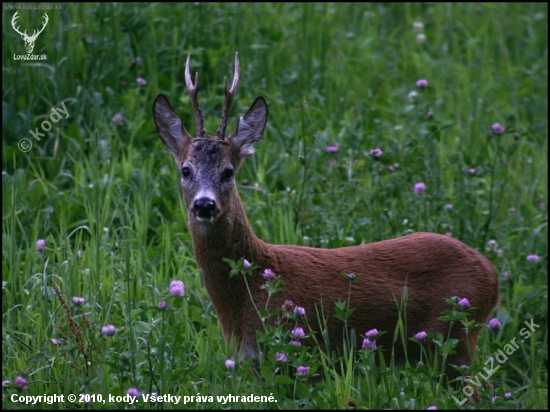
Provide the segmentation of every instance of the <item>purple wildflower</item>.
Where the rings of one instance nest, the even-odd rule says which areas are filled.
[[[375,328],[370,330],[365,333],[365,336],[370,339],[376,338],[377,334],[378,334],[378,330]]]
[[[298,340],[292,340],[288,343],[291,345],[296,346],[300,346],[302,345],[300,341]]]
[[[286,311],[289,311],[293,309],[294,305],[294,303],[290,300],[286,299],[288,300],[285,300],[282,306],[282,309]]]
[[[179,297],[183,297],[185,293],[185,289],[183,281],[178,280],[174,280],[170,282],[169,291],[170,295]]]
[[[375,340],[371,341],[367,338],[364,338],[362,344],[362,348],[363,350],[368,349],[372,351],[375,351],[377,347]]]
[[[225,365],[228,370],[232,370],[235,366],[235,361],[232,359],[228,359],[225,361]]]
[[[56,338],[52,338],[51,340],[52,344],[57,345],[61,343],[61,340]]]
[[[383,152],[381,149],[377,148],[373,149],[370,152],[371,155],[376,158],[380,158],[382,156]]]
[[[453,205],[451,204],[447,204],[444,206],[444,210],[447,211],[452,211],[453,209]]]
[[[492,330],[501,328],[502,326],[502,325],[498,318],[491,318],[488,323],[488,327]]]
[[[496,401],[497,401],[499,397],[495,395],[494,397],[493,395],[492,399],[491,397],[492,403],[496,403]]]
[[[252,266],[250,262],[246,259],[244,259],[243,263],[243,267],[244,269],[248,269]]]
[[[491,239],[487,242],[487,246],[489,250],[493,250],[494,251],[498,249],[498,244],[495,239]]]
[[[304,365],[297,367],[297,375],[307,375],[309,372],[310,368],[307,366],[302,366]]]
[[[137,397],[141,395],[140,391],[136,388],[134,387],[130,387],[126,392],[126,394],[133,398]]]
[[[109,337],[113,336],[116,332],[116,328],[114,325],[110,324],[108,325],[106,325],[101,328],[101,332],[104,336]]]
[[[294,309],[294,314],[296,317],[300,317],[305,315],[306,312],[304,308],[300,306],[296,306]]]
[[[463,298],[459,300],[458,303],[462,308],[468,308],[470,305],[469,300],[467,298]]]
[[[124,121],[124,116],[120,113],[118,113],[114,115],[111,120],[114,125],[116,126],[120,126],[122,125]]]
[[[332,145],[328,145],[325,150],[326,150],[327,153],[334,153],[338,151],[339,149],[339,145],[337,144],[330,144]]]
[[[427,335],[428,334],[424,331],[420,331],[414,335],[414,338],[419,341],[422,341],[426,339]]]
[[[469,172],[471,175],[475,175],[476,174],[476,170],[475,168],[471,168],[470,167]]]
[[[437,406],[433,405],[432,405],[428,407],[427,410],[438,410]]]
[[[139,77],[136,80],[137,84],[143,86],[147,85],[147,80],[143,78]]]
[[[287,353],[281,353],[277,352],[275,355],[275,362],[287,362],[288,358],[286,354]]]
[[[505,399],[509,400],[510,399],[512,398],[512,393],[508,391],[509,392],[505,392],[504,395]]]
[[[428,81],[425,79],[421,79],[416,82],[416,86],[421,89],[423,89],[427,87],[428,85]]]
[[[535,254],[531,254],[526,257],[526,258],[528,262],[537,262],[539,260],[539,256]]]
[[[16,377],[14,381],[14,384],[21,387],[21,389],[27,389],[28,385],[26,379],[20,375]]]
[[[426,189],[426,185],[422,182],[418,182],[420,183],[416,183],[414,187],[414,193],[417,195],[424,193]]]
[[[84,304],[85,300],[83,297],[75,296],[72,299],[73,304],[76,306],[82,306],[80,305]]]
[[[398,169],[399,167],[400,169],[400,164],[396,162],[396,163],[393,164],[388,167],[389,170],[393,172],[394,171]]]
[[[45,249],[46,245],[46,243],[44,239],[38,239],[36,243],[36,250],[40,252],[41,251]]]
[[[5,388],[9,386],[11,382],[10,380],[3,380],[2,383],[2,387]]]
[[[269,281],[273,280],[275,278],[275,274],[271,269],[267,268],[265,269],[264,270],[262,275],[264,279],[264,280]]]
[[[499,135],[503,134],[505,129],[504,128],[500,123],[494,123],[491,127],[494,134]]]
[[[168,305],[166,301],[160,301],[158,304],[158,308],[162,310],[166,309],[167,305]]]
[[[305,337],[305,333],[302,327],[295,327],[291,332],[292,337],[298,339],[304,338]]]

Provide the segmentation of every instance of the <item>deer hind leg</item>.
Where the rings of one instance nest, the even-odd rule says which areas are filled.
[[[477,346],[477,340],[480,329],[476,329],[469,335],[467,342],[465,338],[461,339],[456,353],[450,356],[447,360],[446,371],[447,381],[453,386],[458,389],[463,388],[469,382],[456,379],[464,375],[467,380],[473,379],[475,383],[468,385],[474,390],[469,399],[469,403],[473,405],[479,404],[481,400],[480,396],[480,392],[488,390],[491,391],[492,386],[488,379],[493,373],[489,367],[477,372],[473,371],[466,373],[462,372],[451,365],[469,367],[474,362]]]
[[[244,331],[240,343],[240,349],[241,355],[244,360],[253,359],[253,364],[255,367],[259,366],[259,351],[256,336],[256,329],[253,327],[247,326]]]

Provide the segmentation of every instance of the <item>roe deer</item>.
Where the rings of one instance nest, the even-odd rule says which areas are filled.
[[[239,260],[245,258],[259,268],[259,272],[247,278],[256,307],[265,307],[267,292],[259,288],[265,281],[260,272],[268,267],[285,282],[281,292],[271,297],[270,307],[280,307],[287,299],[305,308],[308,323],[313,329],[320,328],[316,313],[326,314],[329,342],[337,348],[342,341],[344,323],[333,316],[336,301],[349,299],[349,307],[356,309],[347,323],[349,330],[354,329],[360,346],[360,335],[373,328],[389,331],[376,342],[391,352],[392,336],[399,318],[398,305],[406,286],[408,294],[404,321],[407,338],[420,331],[436,331],[448,335],[449,324],[437,320],[443,310],[451,308],[444,300],[453,296],[466,297],[472,307],[472,318],[484,324],[499,300],[498,278],[494,267],[482,254],[453,238],[433,233],[417,233],[369,244],[331,249],[268,244],[257,237],[248,222],[235,184],[235,174],[244,158],[253,155],[253,144],[259,141],[266,125],[268,113],[266,101],[260,96],[256,99],[243,117],[239,118],[235,131],[226,138],[225,131],[232,101],[239,81],[239,59],[235,53],[235,71],[230,89],[225,83],[225,100],[216,137],[206,135],[197,97],[198,72],[194,84],[190,74],[190,54],[186,60],[185,81],[193,109],[196,126],[196,137],[191,136],[163,94],[158,95],[152,108],[155,124],[160,138],[172,153],[181,172],[181,181],[196,261],[217,314],[226,340],[235,339],[244,357],[258,358],[256,329],[263,328],[242,276],[230,277],[230,266],[223,259]],[[467,335],[457,321],[449,335],[459,340],[455,353],[448,358],[448,364],[469,365],[475,354],[479,327]],[[395,354],[398,360],[404,360],[403,346],[396,343]],[[352,284],[341,275],[350,273],[358,274]],[[447,377],[457,376],[453,368],[447,367]],[[411,345],[409,355],[414,355],[417,345]]]

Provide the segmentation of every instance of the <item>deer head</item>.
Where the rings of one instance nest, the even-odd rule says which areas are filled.
[[[44,29],[48,23],[49,19],[48,15],[44,12],[44,22],[42,27],[39,31],[34,30],[32,35],[30,36],[27,35],[26,30],[22,33],[16,25],[16,20],[19,16],[17,10],[12,19],[11,23],[13,28],[17,33],[21,35],[22,39],[25,41],[27,53],[31,54],[34,48],[35,42],[38,36]]]
[[[204,122],[197,98],[198,90],[198,72],[193,83],[190,73],[190,55],[188,56],[185,69],[185,81],[193,109],[196,127],[195,138],[191,137],[181,120],[174,112],[167,98],[161,94],[156,98],[153,108],[153,114],[157,130],[161,139],[173,154],[181,172],[181,183],[187,208],[189,212],[190,223],[211,224],[230,210],[237,192],[234,183],[234,175],[243,159],[253,154],[252,144],[258,141],[263,133],[267,120],[268,111],[266,101],[261,97],[257,98],[244,116],[239,118],[236,128],[226,139],[225,132],[232,102],[238,85],[240,69],[238,55],[236,52],[234,77],[230,89],[225,79],[225,99],[220,123],[215,136],[208,136],[204,129]]]

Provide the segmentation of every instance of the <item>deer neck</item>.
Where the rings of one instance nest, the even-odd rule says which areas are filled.
[[[244,258],[257,265],[265,264],[267,253],[267,244],[258,239],[249,225],[240,199],[235,191],[234,200],[226,213],[215,221],[207,224],[197,222],[190,212],[188,217],[193,243],[195,257],[203,278],[205,287],[217,312],[226,340],[235,337],[240,340],[242,336],[242,319],[248,295],[245,282],[242,276],[238,275],[230,278],[230,265],[222,260],[228,258],[234,261]],[[254,278],[247,278],[249,282],[255,283]]]
[[[235,190],[228,207],[224,214],[211,223],[197,222],[190,211],[188,215],[189,223],[192,236],[195,257],[198,265],[203,274],[205,285],[209,294],[218,296],[225,300],[224,293],[242,297],[247,293],[230,289],[238,287],[244,290],[245,286],[241,275],[229,279],[230,267],[223,259],[227,258],[237,262],[242,257],[259,266],[266,262],[267,245],[256,236],[249,224],[245,214],[241,200]],[[231,282],[231,287],[228,287],[228,282]]]
[[[234,198],[226,212],[213,223],[199,222],[189,213],[189,221],[193,242],[195,257],[200,268],[206,276],[217,277],[229,275],[229,266],[222,260],[226,257],[235,261],[245,257],[249,262],[254,262],[263,255],[265,243],[258,239],[248,222],[239,195],[235,193]],[[227,269],[219,270],[220,266]]]

